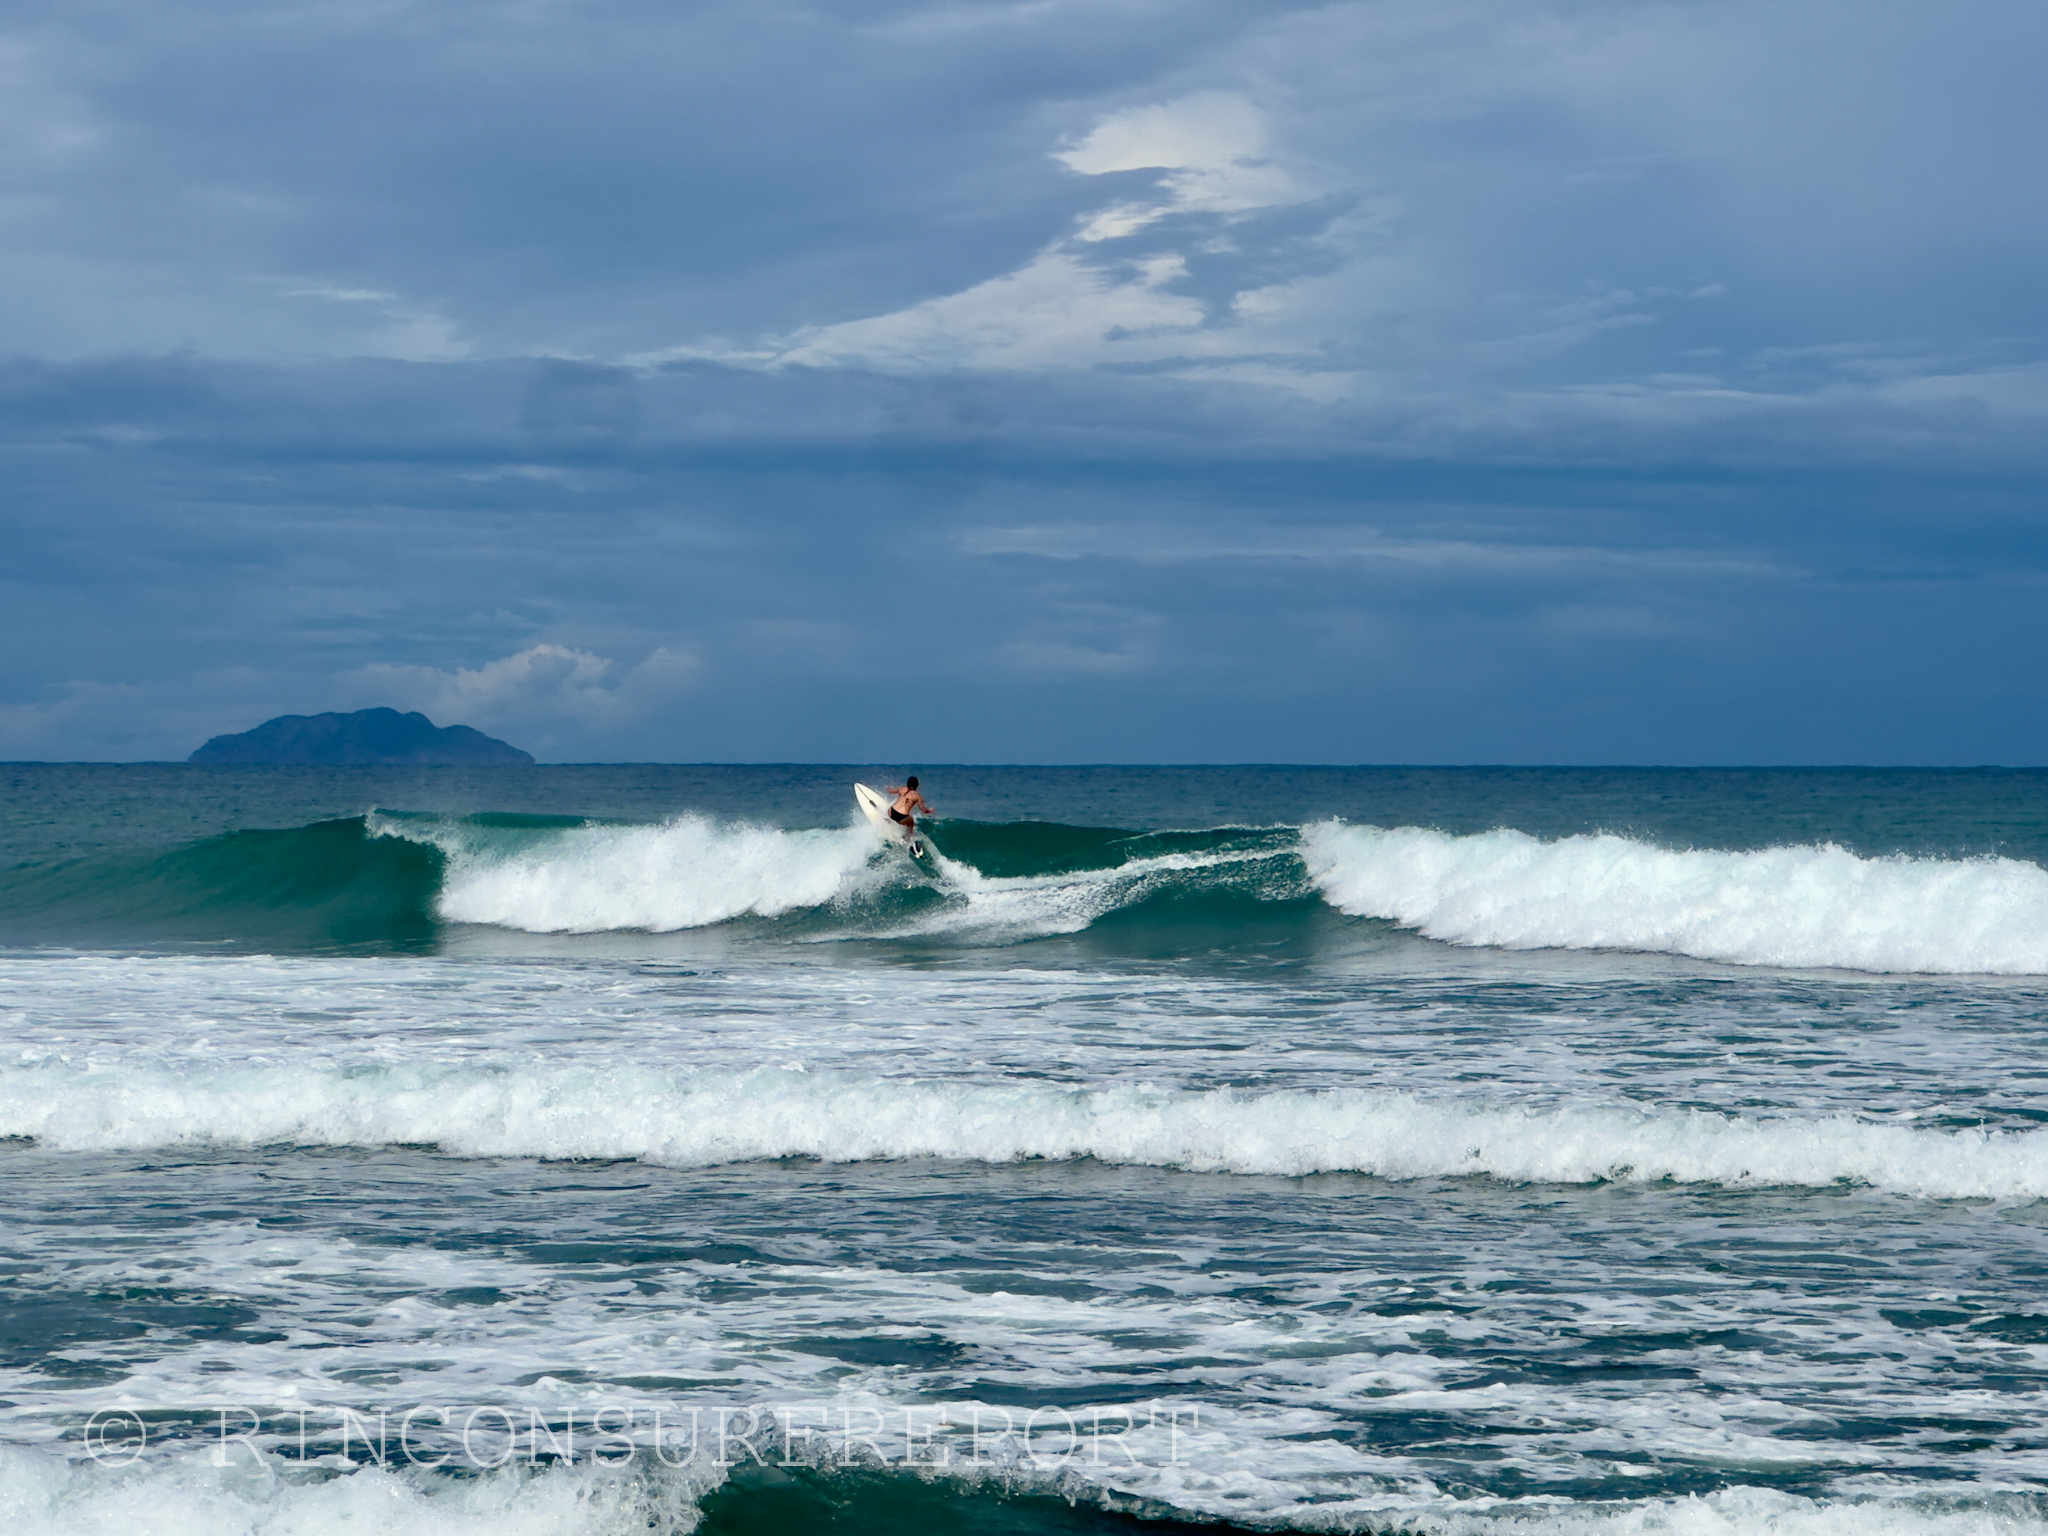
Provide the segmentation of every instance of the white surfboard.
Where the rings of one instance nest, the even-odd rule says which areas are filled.
[[[853,787],[856,803],[874,826],[886,834],[897,834],[899,824],[893,823],[888,814],[892,800],[864,783],[856,782]],[[914,858],[923,855],[922,842],[911,841],[906,845]]]
[[[890,830],[891,824],[887,814],[891,801],[870,786],[856,782],[853,787],[856,802],[872,824],[885,831]]]

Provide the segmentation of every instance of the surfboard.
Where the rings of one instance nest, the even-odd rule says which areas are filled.
[[[857,782],[853,786],[856,803],[872,824],[885,833],[894,836],[899,826],[890,820],[888,813],[892,800],[867,785]],[[921,841],[910,841],[907,846],[912,858],[920,858],[924,851]]]
[[[886,831],[891,827],[887,812],[891,801],[868,785],[856,782],[853,787],[856,803],[874,825]]]

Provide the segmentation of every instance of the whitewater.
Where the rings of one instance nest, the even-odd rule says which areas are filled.
[[[2000,771],[917,767],[943,815],[919,865],[852,815],[850,783],[897,781],[890,765],[327,770],[28,765],[0,819],[0,1523],[24,1530],[718,1533],[790,1529],[1095,1533],[1173,1520],[1247,1531],[2048,1536],[2048,775]],[[711,1439],[669,1458],[653,1425],[719,1417],[866,1426],[859,1450],[800,1436],[734,1461]],[[506,1463],[464,1464],[461,1424],[507,1424]],[[614,1461],[587,1454],[597,1416],[634,1427]]]
[[[421,1071],[359,1066],[324,1071],[274,1067],[146,1072],[0,1068],[0,1133],[57,1149],[89,1151],[215,1147],[432,1145],[455,1156],[636,1159],[682,1168],[803,1156],[833,1162],[923,1158],[1001,1162],[1081,1158],[1200,1171],[1293,1176],[1344,1171],[1395,1179],[1472,1175],[1523,1183],[1685,1182],[1737,1186],[1861,1184],[1924,1198],[2036,1199],[2048,1195],[2048,1131],[1923,1130],[1847,1117],[1767,1120],[1696,1112],[1652,1114],[1609,1108],[1533,1109],[1358,1092],[1196,1093],[887,1081],[779,1068],[735,1075],[582,1068]]]
[[[657,826],[581,826],[509,846],[466,827],[369,819],[371,834],[430,842],[449,859],[436,908],[446,920],[540,933],[663,932],[804,912],[840,917],[843,931],[903,935],[960,934],[998,941],[1080,931],[1105,916],[1167,893],[1247,893],[1270,901],[1312,890],[1340,913],[1392,923],[1445,943],[1507,949],[1615,949],[1762,966],[1937,974],[2048,975],[2048,868],[2018,858],[1863,857],[1832,844],[1740,850],[1672,849],[1606,833],[1546,841],[1512,828],[1461,836],[1419,827],[1380,828],[1329,821],[1267,833],[1260,848],[1231,848],[1226,829],[1202,852],[1134,853],[1104,867],[1029,876],[994,876],[939,851],[932,883],[864,823],[836,829],[789,830],[685,816]],[[908,910],[886,898],[914,893],[937,900]]]
[[[2018,859],[1861,858],[1835,845],[1768,848],[1754,851],[1670,850],[1611,835],[1586,835],[1548,843],[1513,829],[1460,838],[1415,827],[1383,830],[1329,822],[1306,829],[1302,848],[1309,873],[1331,904],[1352,915],[1387,919],[1449,943],[1510,948],[1604,948],[1662,952],[1749,965],[1838,968],[1879,972],[2048,974],[2048,868]]]

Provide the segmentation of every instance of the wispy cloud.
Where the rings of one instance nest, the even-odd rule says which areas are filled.
[[[702,344],[643,354],[642,365],[693,357],[773,367],[866,368],[887,371],[1058,369],[1194,358],[1244,358],[1303,351],[1298,342],[1264,333],[1265,322],[1286,305],[1285,290],[1274,286],[1232,293],[1215,309],[1188,290],[1192,263],[1236,250],[1187,226],[1196,215],[1227,224],[1309,199],[1296,177],[1267,157],[1266,116],[1243,94],[1212,91],[1113,112],[1053,158],[1089,178],[1147,170],[1163,171],[1146,194],[1100,206],[1018,269],[884,315],[809,327],[745,347]],[[1157,226],[1182,225],[1178,238],[1129,255],[1111,248]]]
[[[1744,579],[1787,578],[1801,574],[1764,557],[1710,549],[1640,548],[1464,538],[1390,535],[1353,526],[1316,529],[1276,525],[1267,520],[1241,537],[1217,539],[1213,530],[1196,531],[1159,525],[1044,525],[972,529],[960,535],[961,552],[975,557],[1024,556],[1061,561],[1103,559],[1162,566],[1203,564],[1378,565],[1453,576],[1461,574],[1549,581],[1575,573],[1655,573]]]

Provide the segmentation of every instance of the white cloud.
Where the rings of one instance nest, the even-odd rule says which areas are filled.
[[[1209,91],[1171,103],[1130,109],[1107,116],[1075,146],[1056,155],[1072,169],[1090,175],[1150,168],[1205,171],[1236,165],[1262,154],[1266,143],[1265,119],[1245,97],[1231,93]]]
[[[1301,200],[1308,195],[1291,175],[1264,157],[1269,133],[1263,113],[1241,94],[1213,91],[1112,113],[1054,158],[1088,177],[1150,168],[1164,171],[1149,199],[1118,201],[1085,218],[1073,238],[1056,240],[1023,267],[960,291],[882,315],[804,329],[745,349],[704,345],[642,355],[641,365],[698,356],[775,367],[857,367],[900,372],[963,368],[1046,369],[1204,357],[1236,358],[1303,349],[1258,332],[1258,323],[1286,306],[1288,289],[1270,284],[1232,300],[1223,326],[1211,326],[1208,308],[1194,296],[1171,290],[1190,276],[1190,253],[1168,250],[1120,260],[1106,257],[1100,247],[1168,219],[1195,214],[1241,217]],[[1200,254],[1229,253],[1229,244],[1208,240]],[[1262,373],[1247,376],[1252,382],[1272,382]]]
[[[1268,131],[1263,114],[1244,96],[1226,92],[1206,92],[1165,104],[1128,109],[1105,118],[1084,139],[1055,157],[1077,172],[1091,176],[1150,168],[1169,172],[1156,185],[1164,197],[1151,203],[1123,202],[1095,214],[1082,227],[1077,238],[1090,243],[1121,238],[1171,214],[1194,212],[1241,214],[1298,201],[1305,195],[1290,175],[1264,158]]]
[[[346,687],[372,703],[399,704],[425,712],[439,724],[506,725],[521,723],[540,730],[567,724],[599,730],[635,719],[694,681],[698,664],[693,654],[659,648],[633,669],[621,669],[611,657],[545,642],[473,669],[446,670],[423,666],[372,664],[353,674]]]
[[[947,297],[929,300],[896,313],[799,332],[777,356],[778,363],[818,367],[859,366],[888,370],[945,367],[1025,368],[1055,366],[1111,351],[1138,352],[1153,350],[1137,344],[1163,333],[1185,332],[1201,325],[1205,312],[1196,300],[1163,290],[1185,270],[1179,258],[1164,258],[1111,270],[1085,265],[1072,255],[1053,250],[1022,269]]]

